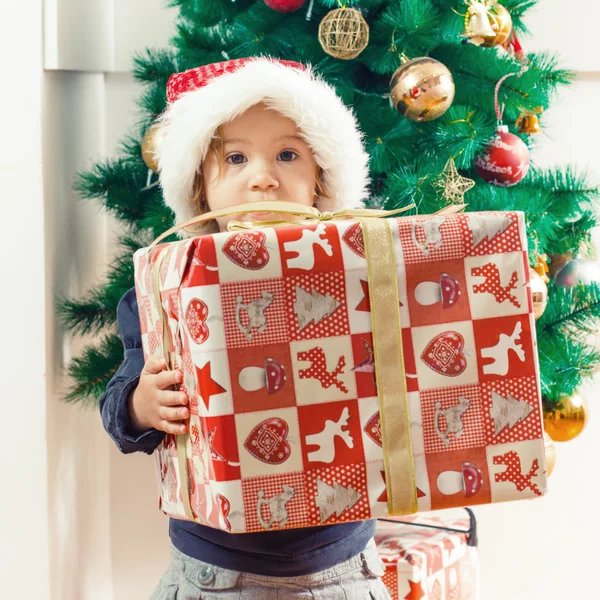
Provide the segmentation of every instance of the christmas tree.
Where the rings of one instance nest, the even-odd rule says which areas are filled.
[[[542,169],[535,166],[535,137],[557,88],[570,84],[575,75],[559,67],[557,58],[547,53],[527,53],[518,40],[525,31],[524,14],[537,3],[531,0],[486,0],[349,0],[342,3],[335,0],[171,0],[179,9],[176,33],[169,48],[149,49],[134,59],[134,75],[144,88],[138,100],[142,118],[122,142],[119,156],[100,163],[78,177],[77,187],[82,196],[100,202],[127,227],[119,240],[118,258],[108,266],[105,283],[80,298],[56,299],[65,329],[73,334],[94,334],[98,339],[68,366],[72,384],[66,402],[95,402],[122,361],[124,352],[115,327],[117,302],[134,283],[132,255],[173,224],[173,213],[163,204],[156,174],[152,169],[152,124],[166,107],[166,83],[171,74],[208,63],[260,54],[308,63],[333,86],[357,115],[371,159],[370,207],[392,209],[415,203],[414,213],[431,213],[452,202],[466,202],[468,211],[517,210],[526,212],[531,264],[538,272],[535,294],[542,391],[548,408],[576,392],[583,380],[595,373],[600,363],[600,353],[588,341],[588,333],[596,330],[600,309],[595,262],[589,261],[590,231],[597,223],[597,188],[573,168]],[[507,146],[518,150],[519,165],[501,167]],[[318,296],[304,301],[328,310]],[[550,261],[547,295],[543,279]],[[500,120],[510,131],[496,132]],[[559,272],[555,269],[570,258]]]

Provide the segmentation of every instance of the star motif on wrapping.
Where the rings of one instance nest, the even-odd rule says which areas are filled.
[[[370,312],[371,310],[368,281],[360,279],[360,283],[364,297],[362,299],[355,309],[357,311],[366,312]],[[399,306],[403,307],[402,301],[399,301]]]
[[[410,592],[403,598],[406,600],[419,600],[425,596],[425,594],[421,586],[421,582],[416,582],[409,580],[408,582],[410,586]]]
[[[461,176],[458,172],[453,158],[449,158],[443,170],[432,182],[432,186],[441,192],[441,197],[450,203],[457,204],[464,204],[464,194],[476,185],[473,180]]]
[[[211,396],[217,394],[223,393],[227,390],[221,386],[215,381],[212,379],[211,372],[211,364],[209,360],[201,369],[194,365],[196,372],[199,385],[199,393],[202,398],[208,411]]]

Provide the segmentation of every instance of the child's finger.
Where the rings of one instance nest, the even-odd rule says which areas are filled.
[[[164,420],[166,421],[161,421],[159,425],[159,429],[168,433],[175,434],[181,434],[186,432],[187,430],[186,426],[180,422],[171,422]]]
[[[176,369],[168,371],[164,371],[157,374],[157,380],[156,378],[157,387],[162,390],[168,390],[171,386],[176,385],[182,382],[183,376],[183,372],[179,369]]]
[[[181,391],[163,391],[159,396],[159,401],[161,405],[166,407],[177,406],[184,406],[188,404],[188,396],[185,392]]]
[[[162,420],[172,422],[181,420],[189,417],[189,412],[188,408],[181,406],[173,407],[169,407],[161,406],[159,410],[159,415]]]
[[[145,371],[150,374],[156,374],[160,373],[166,369],[166,363],[163,357],[157,354],[154,354],[149,357],[144,366]]]

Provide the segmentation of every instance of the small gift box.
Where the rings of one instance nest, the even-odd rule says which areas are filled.
[[[540,385],[524,216],[521,212],[448,213],[397,218],[387,211],[361,210],[332,214],[290,203],[256,203],[252,209],[263,212],[288,212],[308,218],[302,223],[233,223],[233,230],[159,245],[161,239],[134,254],[135,280],[145,357],[157,352],[166,357],[169,368],[182,368],[191,411],[185,435],[167,435],[155,453],[161,509],[168,515],[235,532],[303,527],[541,496],[546,488]],[[248,211],[248,205],[197,217],[194,221]]]
[[[459,513],[455,510],[409,516],[401,518],[378,520],[376,542],[379,555],[385,566],[384,583],[393,600],[478,600],[480,596],[479,583],[479,557],[477,547],[475,515],[468,509]]]

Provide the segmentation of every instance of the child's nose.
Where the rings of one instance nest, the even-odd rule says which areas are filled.
[[[267,169],[259,169],[252,177],[250,184],[252,190],[257,191],[273,190],[279,188],[279,183],[277,178]]]

